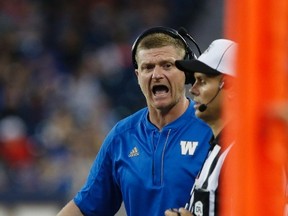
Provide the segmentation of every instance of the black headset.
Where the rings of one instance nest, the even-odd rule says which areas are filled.
[[[185,47],[185,53],[184,60],[195,59],[197,58],[195,54],[188,43],[185,39],[185,37],[189,39],[196,47],[198,51],[199,55],[201,55],[201,51],[198,45],[194,39],[187,32],[182,26],[178,31],[172,28],[160,26],[158,26],[149,29],[145,31],[140,35],[138,36],[133,44],[132,49],[132,62],[135,69],[137,69],[138,65],[136,60],[136,56],[137,48],[142,39],[151,34],[158,33],[162,33],[168,35],[181,41],[182,41]],[[191,80],[194,80],[194,77],[193,73],[185,73],[186,79],[185,84],[191,83]]]

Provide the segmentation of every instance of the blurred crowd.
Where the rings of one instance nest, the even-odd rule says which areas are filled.
[[[147,28],[158,25],[163,25],[178,28],[182,26],[187,27],[192,24],[205,1],[197,0],[136,0],[4,0],[0,0],[0,202],[16,202],[20,200],[52,200],[62,202],[66,202],[82,184],[100,146],[103,139],[115,122],[144,106],[145,102],[137,83],[131,63],[131,45],[138,35]]]

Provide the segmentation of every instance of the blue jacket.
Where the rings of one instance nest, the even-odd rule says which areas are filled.
[[[128,216],[163,216],[166,209],[183,207],[189,198],[191,187],[194,183],[196,177],[207,155],[209,148],[209,141],[212,135],[210,128],[203,122],[199,119],[195,117],[193,105],[191,100],[189,107],[183,115],[166,126],[160,131],[152,124],[148,121],[148,109],[144,108],[132,115],[118,122],[109,133],[104,141],[92,166],[86,183],[74,198],[74,201],[84,215],[90,216],[111,216],[116,214],[120,207],[123,200]]]

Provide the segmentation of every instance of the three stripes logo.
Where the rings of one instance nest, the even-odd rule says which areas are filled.
[[[129,154],[128,157],[134,157],[139,155],[139,152],[137,148],[138,147],[134,147]]]

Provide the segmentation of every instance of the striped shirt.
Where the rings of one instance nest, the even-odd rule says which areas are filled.
[[[220,134],[215,139],[213,138],[211,142],[211,149],[195,182],[192,188],[191,193],[190,202],[186,204],[186,208],[196,216],[216,216],[218,211],[218,187],[220,172],[223,165],[225,159],[233,144],[228,145],[228,147],[224,148],[219,144]]]

